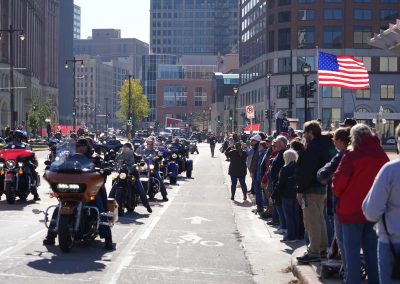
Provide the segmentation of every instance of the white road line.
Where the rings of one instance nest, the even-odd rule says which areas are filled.
[[[160,216],[156,216],[152,221],[150,225],[148,226],[146,230],[140,237],[140,239],[144,240],[147,239],[150,234],[156,225],[159,221],[160,220]]]
[[[127,234],[123,237],[123,240],[127,239],[129,235],[133,232],[134,229],[133,228],[129,230]]]
[[[39,231],[29,237],[29,239],[32,239],[39,235],[40,235],[45,232],[47,231],[47,229],[43,229]]]

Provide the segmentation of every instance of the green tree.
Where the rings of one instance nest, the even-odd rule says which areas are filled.
[[[136,125],[141,122],[143,118],[148,116],[150,112],[149,105],[147,99],[143,94],[143,90],[139,80],[131,80],[131,111],[133,118],[133,124]],[[127,125],[128,115],[129,88],[129,81],[127,80],[123,84],[119,93],[120,103],[120,108],[117,115],[124,125]]]
[[[46,124],[45,120],[52,117],[52,111],[51,102],[47,100],[43,102],[38,99],[39,98],[34,98],[32,102],[32,105],[30,110],[28,114],[28,119],[27,123],[28,127],[34,131],[35,132],[39,129],[43,128]]]

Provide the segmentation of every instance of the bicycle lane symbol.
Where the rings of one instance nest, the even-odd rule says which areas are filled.
[[[186,243],[197,244],[208,247],[221,247],[225,245],[223,243],[218,241],[204,240],[199,236],[195,234],[197,233],[188,233],[188,234],[181,236],[177,238],[169,238],[163,241],[165,243],[177,245]]]

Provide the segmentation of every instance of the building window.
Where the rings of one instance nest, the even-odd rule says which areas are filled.
[[[332,123],[341,121],[341,109],[339,108],[322,108],[322,120],[323,126],[328,127],[330,127]]]
[[[367,71],[371,71],[371,57],[358,57],[359,60],[363,61],[365,67]]]
[[[298,48],[314,48],[315,46],[315,28],[313,27],[302,27],[298,29]]]
[[[299,10],[297,13],[297,20],[301,21],[314,20],[315,18],[315,10]]]
[[[278,23],[290,22],[291,20],[291,13],[290,11],[287,11],[283,12],[279,12],[278,17]]]
[[[342,48],[343,44],[343,34],[342,27],[340,26],[325,26],[324,29],[324,47],[327,48]]]
[[[341,98],[342,96],[341,91],[342,89],[338,87],[322,87],[322,97],[327,98]]]
[[[278,3],[279,7],[280,6],[290,5],[291,4],[291,0],[279,0]]]
[[[283,98],[288,98],[289,96],[289,85],[278,85],[277,88],[277,97],[278,99]]]
[[[370,89],[366,89],[362,90],[357,90],[356,93],[356,99],[359,100],[369,100],[371,98]]]
[[[338,20],[342,19],[342,13],[343,15],[342,9],[324,9],[324,19],[327,20]]]
[[[205,88],[203,87],[196,87],[195,90],[195,106],[202,106],[206,104],[207,100],[207,93]]]
[[[187,88],[183,86],[165,86],[164,89],[164,105],[169,107],[180,106],[186,106],[187,104]]]
[[[284,73],[291,72],[291,58],[279,58],[278,61],[278,73]]]
[[[290,28],[286,28],[284,29],[279,29],[278,34],[278,50],[286,50],[290,49],[291,44],[290,43],[291,39],[290,34],[291,36],[291,32]]]
[[[398,58],[396,57],[380,57],[380,71],[383,72],[397,72],[398,68]]]
[[[315,71],[315,57],[313,56],[309,56],[307,57],[297,57],[297,70],[298,72],[302,72],[303,71],[303,67],[306,63],[310,65],[312,71]]]
[[[394,92],[395,90],[394,85],[381,85],[380,88],[380,98],[383,100],[394,100]]]
[[[396,10],[392,10],[386,9],[388,10],[381,10],[380,13],[380,20],[386,21],[390,21],[395,20],[399,17],[399,12]]]
[[[361,107],[359,108],[358,108],[356,112],[363,113],[368,113],[369,112],[368,109],[364,108],[365,107]]]
[[[371,48],[370,44],[369,46],[369,41],[372,36],[372,31],[371,27],[357,26],[355,26],[354,29],[353,38],[354,44],[354,48]]]
[[[359,20],[371,20],[372,18],[372,11],[369,9],[354,9],[354,19]]]

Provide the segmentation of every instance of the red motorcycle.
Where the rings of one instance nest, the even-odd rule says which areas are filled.
[[[9,204],[14,204],[17,196],[22,201],[26,200],[33,187],[39,185],[39,176],[37,176],[37,181],[34,181],[32,177],[32,170],[35,166],[31,163],[34,158],[34,154],[25,144],[9,143],[0,152],[0,198],[4,192],[6,199]]]

